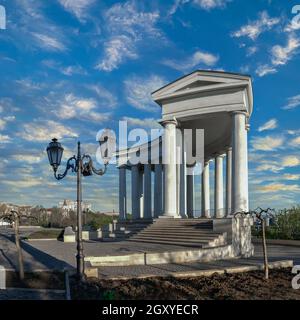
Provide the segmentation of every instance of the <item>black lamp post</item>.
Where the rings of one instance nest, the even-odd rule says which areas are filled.
[[[54,173],[54,177],[58,180],[63,179],[67,174],[69,170],[77,173],[77,246],[77,253],[76,257],[77,265],[77,275],[79,280],[83,280],[85,278],[84,271],[84,259],[82,237],[82,191],[81,176],[89,176],[94,173],[98,175],[102,175],[106,173],[107,166],[111,158],[110,153],[108,149],[108,142],[109,136],[102,136],[99,142],[101,151],[101,155],[104,163],[104,169],[97,169],[93,166],[93,162],[91,156],[86,154],[81,155],[80,142],[78,142],[77,157],[75,155],[68,159],[65,170],[62,174],[58,174],[57,170],[60,165],[64,149],[63,148],[56,138],[52,139],[47,148],[47,151],[49,162],[53,169]]]

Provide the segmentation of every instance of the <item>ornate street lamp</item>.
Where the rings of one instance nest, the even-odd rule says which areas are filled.
[[[67,174],[69,170],[77,173],[77,244],[77,253],[76,257],[77,265],[77,275],[79,280],[83,280],[85,278],[84,271],[84,259],[82,237],[82,191],[81,176],[89,176],[93,174],[100,175],[104,175],[111,157],[111,152],[109,152],[109,145],[111,142],[112,136],[104,132],[98,141],[100,146],[101,155],[104,165],[104,169],[95,169],[91,156],[87,154],[81,155],[80,141],[78,143],[77,154],[68,159],[65,170],[61,175],[57,173],[58,168],[60,165],[64,149],[63,148],[56,138],[52,139],[47,148],[47,151],[49,162],[53,169],[55,178],[59,180],[63,179]]]

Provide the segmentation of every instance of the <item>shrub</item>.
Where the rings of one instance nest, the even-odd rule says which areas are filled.
[[[296,240],[300,240],[300,206],[297,206],[290,209],[279,210],[275,215],[271,225],[266,228],[266,237],[269,239],[273,239]],[[253,235],[261,237],[261,230],[253,230]]]

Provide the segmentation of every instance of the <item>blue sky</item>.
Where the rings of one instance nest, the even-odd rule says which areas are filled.
[[[255,101],[249,136],[250,195],[251,205],[286,207],[299,203],[300,131],[299,125],[300,113],[299,60],[300,42],[300,23],[291,10],[298,1],[268,0],[244,1],[208,0],[128,1],[67,0],[0,0],[0,4],[6,8],[7,19],[6,30],[0,30],[0,201],[29,204],[55,205],[64,198],[74,198],[75,177],[71,175],[62,182],[55,181],[44,150],[54,132],[66,148],[64,158],[72,155],[79,136],[86,151],[94,154],[97,146],[95,136],[98,130],[108,126],[115,129],[120,119],[128,120],[129,125],[150,128],[160,116],[160,108],[151,101],[150,93],[165,84],[196,69],[211,69],[245,73],[252,75]],[[84,180],[84,199],[92,202],[94,208],[101,210],[117,210],[118,180],[117,171],[112,165],[104,177],[93,176]],[[197,186],[196,209],[201,205]]]

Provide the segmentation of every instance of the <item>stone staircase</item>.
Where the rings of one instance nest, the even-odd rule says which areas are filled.
[[[207,248],[227,245],[227,232],[217,232],[213,230],[213,221],[208,219],[156,219],[154,220],[128,221],[116,223],[114,232],[112,232],[108,240],[113,241],[127,240],[133,242],[137,242],[188,247],[201,248]]]
[[[204,248],[225,245],[226,243],[226,233],[213,232],[213,224],[211,220],[195,219],[157,219],[150,225],[138,233],[130,237],[128,240],[149,243],[153,243],[165,245],[175,245],[179,246]]]
[[[114,221],[114,223],[110,225],[110,231],[108,235],[101,240],[108,242],[113,241],[120,241],[125,240],[141,231],[150,225],[153,221],[154,220],[146,220],[142,219],[144,220],[129,220],[120,222],[118,221]]]

